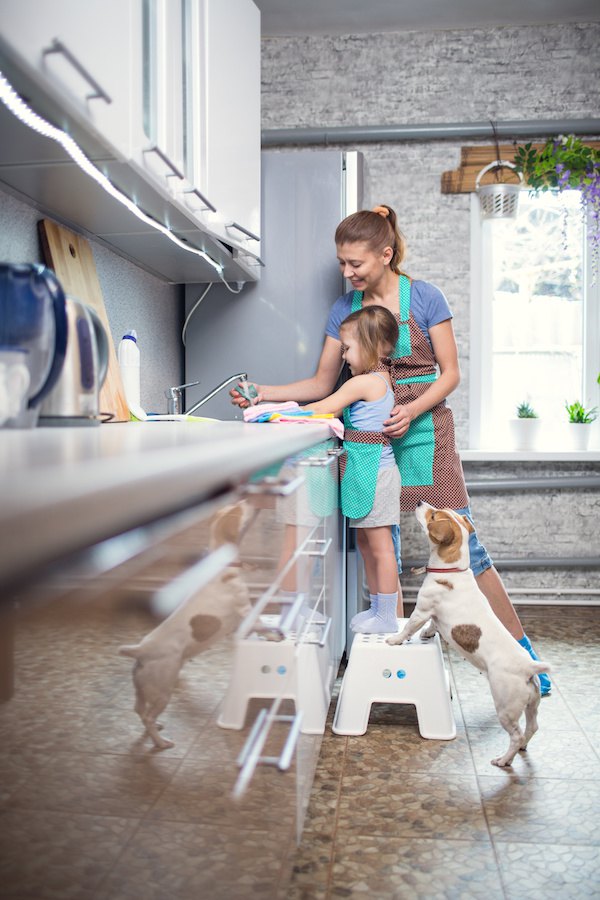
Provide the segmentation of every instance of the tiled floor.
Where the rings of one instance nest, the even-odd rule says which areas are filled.
[[[236,807],[230,802],[236,759],[246,734],[215,727],[218,703],[228,682],[227,658],[220,647],[187,664],[164,718],[175,747],[163,753],[153,753],[132,710],[131,662],[115,653],[118,645],[144,633],[138,614],[124,608],[90,616],[84,609],[37,616],[17,634],[18,689],[13,699],[0,706],[0,899],[15,900],[314,900],[368,896],[374,900],[425,898],[468,898],[536,900],[600,897],[600,706],[598,676],[600,608],[519,608],[529,634],[554,670],[553,694],[541,702],[539,732],[509,770],[494,769],[489,762],[508,742],[498,725],[485,679],[453,653],[448,657],[458,735],[450,742],[422,740],[412,707],[376,706],[364,737],[341,737],[331,733],[332,703],[301,844],[293,845],[295,784],[275,769],[264,769],[248,801]]]
[[[487,900],[540,900],[600,897],[600,698],[598,688],[600,645],[599,608],[520,607],[520,616],[541,657],[553,663],[553,693],[541,701],[538,730],[527,753],[519,753],[510,769],[494,768],[489,761],[509,743],[504,731],[499,727],[485,678],[452,651],[448,656],[458,734],[453,742],[421,740],[413,707],[374,705],[366,735],[358,737],[335,736],[329,728],[323,742],[302,842],[295,859],[291,885],[286,889],[285,900],[326,900],[344,897],[368,897],[380,900],[427,898],[483,898]]]

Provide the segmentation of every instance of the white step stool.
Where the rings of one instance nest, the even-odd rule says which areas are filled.
[[[217,722],[220,727],[231,729],[243,729],[249,701],[253,698],[267,699],[280,697],[293,700],[297,712],[303,712],[301,732],[307,734],[323,734],[331,697],[333,675],[330,649],[326,643],[296,642],[296,635],[293,631],[281,641],[263,641],[254,634],[239,641],[235,646],[233,668],[228,687]],[[275,627],[279,621],[279,616],[261,616],[261,623]]]
[[[366,733],[372,702],[415,704],[417,713],[419,732],[424,739],[451,740],[457,735],[451,704],[449,680],[444,663],[439,635],[421,642],[420,631],[411,638],[410,643],[391,645],[386,642],[388,635],[371,635],[355,634],[341,687],[332,728],[334,733],[342,735],[360,735]],[[399,632],[403,628],[408,619],[398,619]]]

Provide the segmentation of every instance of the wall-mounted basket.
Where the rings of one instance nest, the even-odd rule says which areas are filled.
[[[481,215],[483,219],[498,219],[515,218],[517,213],[519,195],[523,178],[515,165],[508,161],[496,160],[483,168],[477,176],[475,190],[479,197]],[[489,170],[507,168],[516,171],[519,177],[519,184],[496,182],[481,186],[479,181]]]

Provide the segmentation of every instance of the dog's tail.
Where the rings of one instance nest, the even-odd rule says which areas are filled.
[[[530,669],[534,674],[538,674],[547,673],[551,671],[551,666],[543,661],[537,660],[532,659],[530,663]]]
[[[118,653],[121,655],[130,657],[138,659],[140,649],[140,645],[123,645],[118,648]]]

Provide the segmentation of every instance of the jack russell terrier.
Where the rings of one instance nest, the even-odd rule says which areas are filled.
[[[436,508],[421,501],[416,510],[416,519],[429,538],[430,554],[425,579],[418,593],[415,609],[401,632],[386,639],[389,644],[402,644],[429,620],[429,625],[421,634],[421,639],[432,637],[438,631],[444,640],[468,661],[487,676],[500,723],[511,738],[507,752],[490,762],[498,767],[510,766],[517,752],[524,749],[537,729],[537,712],[540,701],[539,673],[550,671],[547,663],[533,660],[496,617],[478,586],[469,565],[469,535],[475,530],[468,519],[452,510]],[[521,730],[519,720],[525,712],[525,732]]]
[[[119,653],[135,659],[132,676],[135,690],[135,710],[158,750],[174,747],[173,741],[159,735],[163,725],[156,721],[169,702],[183,664],[212,645],[221,638],[234,632],[242,620],[251,610],[248,588],[240,574],[240,565],[228,567],[205,587],[178,607],[137,645],[120,646]],[[257,513],[242,501],[217,511],[211,522],[209,547],[214,550],[226,543],[238,544]]]

